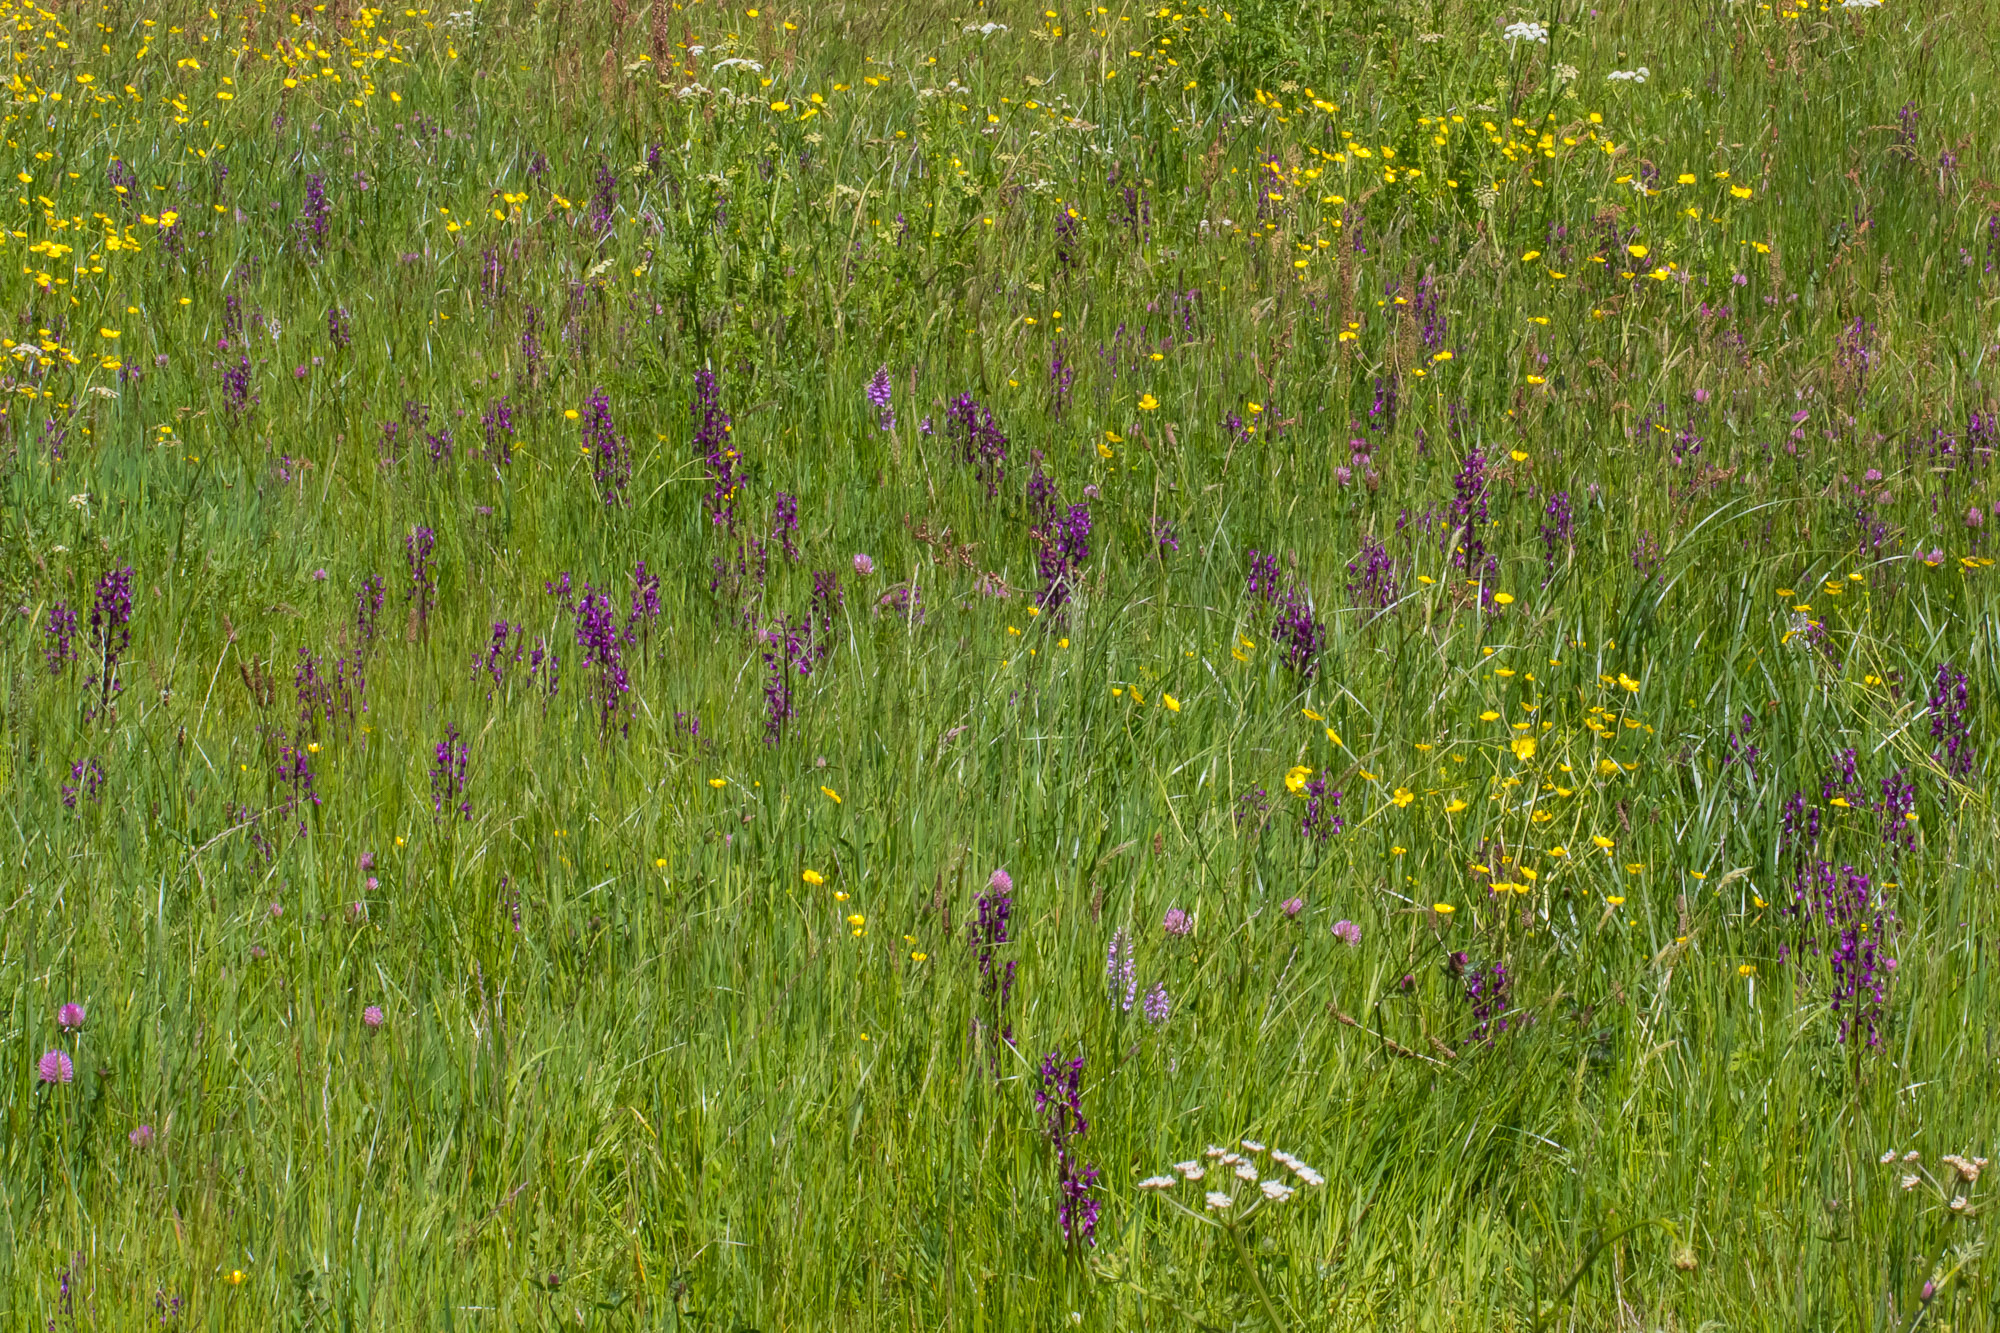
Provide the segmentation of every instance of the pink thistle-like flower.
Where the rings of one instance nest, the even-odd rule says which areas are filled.
[[[372,1030],[381,1028],[384,1022],[384,1013],[380,1006],[371,1005],[364,1008],[363,1019],[364,1024]]]
[[[83,1007],[72,1002],[64,1004],[59,1008],[56,1018],[58,1025],[67,1030],[74,1030],[83,1026],[87,1014]]]
[[[1285,901],[1281,906],[1281,910],[1288,919],[1295,918],[1303,909],[1305,905],[1303,898],[1295,897]]]
[[[1332,933],[1344,943],[1350,946],[1356,946],[1360,943],[1362,936],[1361,928],[1355,923],[1350,920],[1343,918],[1332,926]]]
[[[1181,908],[1171,908],[1165,915],[1162,928],[1170,935],[1185,936],[1191,933],[1194,927],[1193,917]]]
[[[142,1124],[128,1133],[128,1140],[133,1147],[143,1149],[151,1147],[155,1138],[155,1132],[150,1125]]]
[[[989,889],[1001,893],[1011,893],[1013,886],[1013,882],[1010,875],[1003,869],[995,869],[989,880]]]
[[[853,568],[857,576],[865,578],[873,574],[875,569],[874,563],[871,557],[864,553],[856,553],[853,558]]]
[[[49,1084],[68,1084],[74,1080],[74,1069],[72,1061],[68,1054],[58,1049],[52,1049],[43,1055],[38,1063],[38,1077],[41,1082]]]

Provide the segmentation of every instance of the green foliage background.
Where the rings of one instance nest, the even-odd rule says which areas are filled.
[[[1298,1153],[1328,1178],[1250,1229],[1257,1276],[1296,1327],[1994,1327],[1986,1189],[1940,1161],[1992,1145],[1995,404],[1994,6],[1604,5],[1542,13],[1472,3],[1133,8],[471,4],[465,10],[91,5],[11,4],[7,337],[0,495],[0,1002],[0,1310],[11,1327],[1220,1328],[1267,1322],[1233,1249],[1134,1185],[1243,1134]],[[1877,1044],[1842,1039],[1822,935],[1789,912],[1799,869],[1821,860],[1871,876],[1888,975]],[[1066,1247],[1033,1087],[1042,1052],[1086,1055],[1084,1157],[1103,1171],[1096,1246]],[[608,591],[623,625],[642,560],[662,605],[620,650],[631,688],[607,730],[556,577]],[[815,571],[839,572],[844,599],[780,742],[767,743],[765,629],[807,615]],[[1046,614],[1026,483],[1036,466],[1094,525],[1072,601]],[[994,867],[1013,876],[1011,1047],[992,1045],[967,930]],[[699,367],[715,370],[742,468],[736,536],[716,523],[689,407]],[[295,673],[357,658],[356,589],[379,576],[387,599],[354,709],[301,717]],[[1325,636],[1309,673],[1287,664],[1266,603],[1243,590],[1251,551],[1271,553]],[[1009,446],[995,490],[959,459],[945,418],[962,392],[990,409]],[[89,616],[103,576],[130,567],[132,618],[111,708]],[[560,690],[481,665],[496,619],[563,655]],[[601,389],[634,458],[629,485],[605,490],[575,414]],[[1943,663],[1966,675],[1973,769],[1948,770],[1931,697]],[[1453,953],[1513,976],[1507,1031],[1479,1033]],[[1172,1015],[1152,1026],[1103,976],[1119,928]],[[1295,767],[1341,792],[1339,835],[1305,838]],[[436,797],[435,747],[467,743],[466,818]],[[436,608],[416,608],[406,540],[432,529]],[[755,566],[779,492],[798,497],[797,559],[773,540]],[[1387,607],[1357,586],[1370,538],[1395,562]],[[50,665],[58,606],[77,613],[79,661]],[[1912,829],[1874,807],[1897,773],[1914,789]],[[1787,842],[1781,807],[1801,791],[1823,825]],[[878,366],[894,386],[892,430],[863,394]],[[231,406],[224,373],[249,355],[253,403]],[[505,398],[516,427],[490,448],[480,421]],[[49,1049],[73,1055],[74,1083],[37,1080]],[[279,775],[303,750],[315,799]]]

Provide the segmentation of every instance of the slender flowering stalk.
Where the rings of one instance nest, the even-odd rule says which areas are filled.
[[[362,581],[357,594],[354,622],[354,637],[358,662],[363,661],[374,646],[378,631],[378,619],[384,605],[386,585],[382,576],[369,576]]]
[[[89,621],[89,641],[93,673],[83,682],[86,695],[95,694],[87,707],[92,717],[109,711],[123,686],[116,675],[123,656],[130,645],[129,626],[133,608],[131,586],[134,570],[129,566],[104,573],[98,582]]]
[[[731,445],[732,418],[722,409],[719,383],[712,371],[705,367],[696,371],[691,412],[694,424],[693,448],[704,460],[710,482],[707,503],[711,522],[734,533],[736,524],[735,499],[742,482],[739,453]]]
[[[1107,987],[1112,1004],[1129,1013],[1135,1001],[1137,986],[1136,961],[1130,932],[1121,928],[1114,933],[1107,950],[1105,969]]]
[[[1381,611],[1394,604],[1399,592],[1394,560],[1380,540],[1371,535],[1364,537],[1360,553],[1347,565],[1349,598],[1353,605],[1364,610]]]
[[[78,628],[78,616],[66,603],[58,602],[51,609],[43,630],[45,641],[44,655],[52,674],[60,674],[66,665],[77,660],[78,655],[74,643]]]
[[[93,755],[71,764],[68,782],[60,786],[60,798],[65,808],[75,810],[79,794],[96,803],[100,803],[107,778],[106,771]]]
[[[307,177],[305,198],[298,224],[298,234],[308,250],[316,254],[326,243],[330,231],[331,206],[327,197],[324,175],[315,173]]]
[[[877,416],[878,429],[884,432],[894,430],[896,423],[896,417],[893,405],[893,392],[887,365],[880,366],[867,387],[867,397]]]
[[[445,737],[436,745],[430,775],[435,815],[442,816],[446,805],[455,803],[455,809],[461,819],[470,819],[470,803],[466,796],[469,746],[461,737],[455,725],[448,725]]]
[[[1969,712],[1969,694],[1966,674],[1956,670],[1952,662],[1946,660],[1937,667],[1933,689],[1927,702],[1931,722],[1930,735],[1938,744],[1933,757],[1949,775],[1962,781],[1970,778],[1976,767]]]
[[[975,1049],[984,1048],[991,1076],[1000,1078],[1002,1050],[1013,1046],[1013,1029],[1008,1010],[1016,975],[1016,959],[1001,960],[997,955],[1001,947],[1011,942],[1009,927],[1012,910],[1012,880],[1004,869],[995,869],[977,903],[977,918],[969,932],[976,967],[978,998],[971,1034]]]
[[[436,580],[431,558],[436,542],[435,530],[419,524],[405,537],[407,580],[406,599],[412,607],[414,617],[419,624],[427,623],[429,614],[436,601]]]
[[[946,438],[956,446],[962,463],[974,467],[976,476],[984,483],[988,499],[996,496],[1003,477],[1009,442],[1006,435],[1001,431],[990,410],[979,404],[968,394],[962,394],[949,405],[946,416]]]
[[[604,502],[608,507],[624,504],[624,491],[631,478],[632,458],[628,440],[614,430],[607,393],[600,387],[586,400],[582,425],[582,447],[592,455],[593,472]]]
[[[1072,598],[1080,565],[1089,558],[1092,517],[1087,504],[1077,504],[1069,507],[1066,515],[1054,523],[1053,530],[1045,536],[1038,558],[1038,568],[1043,580],[1043,588],[1036,601],[1044,612],[1059,615]]]
[[[1081,1054],[1065,1062],[1058,1051],[1043,1056],[1038,1073],[1035,1109],[1044,1117],[1044,1132],[1055,1151],[1058,1177],[1058,1223],[1065,1242],[1072,1247],[1093,1246],[1101,1203],[1095,1194],[1101,1175],[1096,1167],[1082,1162],[1077,1145],[1088,1133],[1089,1123],[1082,1113],[1080,1087],[1085,1061]]]

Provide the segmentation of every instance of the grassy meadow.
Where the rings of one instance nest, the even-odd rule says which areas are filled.
[[[0,1],[10,36],[0,234],[0,1326],[9,1329],[1869,1329],[2000,1330],[1989,1154],[2000,1131],[1996,985],[2000,450],[2000,8],[1993,0],[1522,7],[1440,0],[1220,5],[463,0],[464,7]]]

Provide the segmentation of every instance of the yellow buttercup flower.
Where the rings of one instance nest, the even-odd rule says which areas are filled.
[[[1163,693],[1161,697],[1164,704],[1171,712],[1179,713],[1181,706],[1178,700],[1170,694]]]
[[[837,791],[828,786],[822,785],[820,789],[824,795],[830,799],[836,804],[841,804],[842,800]]]
[[[815,887],[823,885],[825,881],[824,876],[812,869],[805,869],[801,875],[804,882]]]
[[[1615,846],[1615,840],[1599,835],[1593,835],[1592,840],[1599,848],[1608,850]]]
[[[1152,411],[1158,408],[1159,402],[1152,394],[1148,393],[1142,395],[1138,402],[1138,407],[1143,411]]]
[[[1309,767],[1301,765],[1294,767],[1287,772],[1284,781],[1287,790],[1295,795],[1301,792],[1314,771]]]
[[[1524,761],[1532,759],[1536,753],[1537,743],[1534,737],[1528,736],[1520,736],[1513,739],[1510,748],[1517,759]]]

